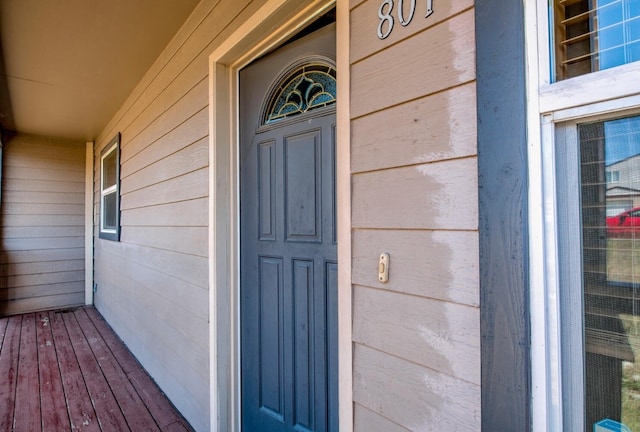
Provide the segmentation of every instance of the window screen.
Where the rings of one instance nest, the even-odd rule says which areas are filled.
[[[581,200],[583,309],[582,314],[583,335],[585,431],[627,430],[623,429],[605,429],[605,421],[622,424],[635,431],[640,429],[640,327],[640,116],[622,119],[578,125]]]
[[[640,60],[640,0],[554,0],[552,8],[553,24],[553,34],[555,53],[555,69],[556,81]]]

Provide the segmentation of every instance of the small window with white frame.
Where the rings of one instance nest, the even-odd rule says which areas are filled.
[[[120,134],[118,133],[107,145],[101,153],[100,162],[100,208],[99,237],[105,239],[115,241],[119,241],[120,237]]]
[[[620,171],[615,169],[612,169],[611,166],[608,166],[606,172],[606,181],[609,183],[618,183],[620,180]]]
[[[528,69],[529,209],[532,337],[533,431],[585,431],[640,430],[640,259],[640,79],[640,0],[552,0],[548,2],[526,0],[526,30]]]

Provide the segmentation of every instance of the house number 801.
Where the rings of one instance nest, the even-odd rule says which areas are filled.
[[[394,18],[392,14],[394,7],[394,0],[384,0],[381,4],[378,10],[378,16],[380,20],[377,30],[377,34],[380,39],[386,39],[391,33],[394,26]],[[405,16],[405,0],[397,0],[397,17],[400,24],[405,28],[412,20],[416,10],[416,0],[410,0],[410,3],[408,12]],[[433,0],[426,0],[426,11],[425,18],[429,17],[433,12]]]

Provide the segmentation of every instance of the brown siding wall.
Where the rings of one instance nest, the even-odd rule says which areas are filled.
[[[99,155],[101,150],[117,132],[121,132],[121,242],[104,241],[96,237],[95,256],[96,306],[181,412],[197,430],[209,430],[209,349],[208,234],[209,166],[208,57],[220,43],[262,4],[245,0],[204,0],[197,7],[96,141],[95,178],[95,221],[99,211]]]
[[[0,316],[39,310],[84,304],[84,202],[85,144],[25,135],[16,135],[6,137],[3,152],[3,166],[1,218],[0,277]]]
[[[351,142],[353,255],[352,259],[355,431],[435,430],[480,431],[480,352],[478,254],[478,205],[474,17],[473,1],[434,2],[434,14],[424,19],[425,1],[417,1],[417,12],[410,24],[402,28],[397,17],[398,1],[394,2],[395,27],[388,39],[379,40],[376,33],[380,0],[351,0]],[[377,258],[382,251],[390,254],[389,283],[379,283],[377,277]]]

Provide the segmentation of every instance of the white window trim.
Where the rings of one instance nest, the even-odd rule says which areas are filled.
[[[117,181],[111,186],[107,188],[103,189],[104,181],[104,163],[105,159],[111,155],[115,151],[117,151],[117,143],[115,143],[102,154],[101,159],[101,196],[100,219],[100,232],[114,234],[117,232],[115,228],[114,229],[106,228],[104,227],[105,221],[105,208],[104,204],[105,198],[115,192],[117,193]]]
[[[640,61],[553,83],[551,79],[551,69],[548,2],[525,0],[525,45],[527,64],[527,122],[529,189],[528,196],[530,297],[531,328],[532,396],[532,431],[562,431],[562,377],[560,367],[560,336],[558,283],[558,239],[556,215],[555,156],[554,152],[556,123],[618,112],[622,114],[627,110],[640,108],[640,87],[636,78],[640,75]]]
[[[114,193],[116,194],[116,200],[119,200],[119,193],[120,160],[119,156],[120,134],[118,133],[109,143],[107,147],[102,152],[100,158],[100,198],[99,221],[99,237],[108,240],[119,241],[120,218],[118,213],[116,216],[116,228],[112,229],[104,227],[105,217],[105,206],[104,201],[107,196]],[[104,181],[104,160],[115,151],[116,153],[116,179],[115,184],[107,188],[103,189]],[[116,206],[116,212],[119,213],[119,203]],[[102,235],[106,233],[106,237]]]

